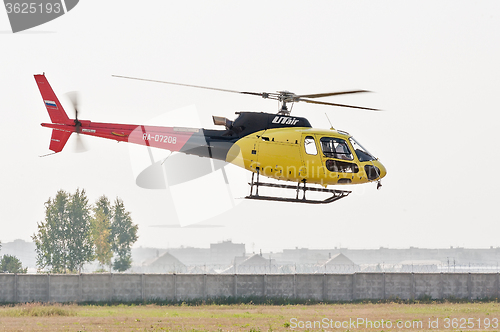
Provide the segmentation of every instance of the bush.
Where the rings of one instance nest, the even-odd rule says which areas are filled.
[[[9,255],[4,255],[0,261],[0,273],[27,273],[27,268],[22,269],[22,264],[20,260],[17,257]]]

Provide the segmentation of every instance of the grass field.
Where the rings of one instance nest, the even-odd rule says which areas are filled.
[[[0,331],[7,331],[294,331],[423,331],[500,331],[500,304],[496,302],[482,302],[480,303],[437,303],[415,304],[387,303],[288,305],[256,305],[246,304],[224,305],[164,305],[45,305],[35,303],[0,307]]]

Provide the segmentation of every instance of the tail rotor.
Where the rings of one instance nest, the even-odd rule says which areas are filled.
[[[88,151],[88,150],[82,139],[80,134],[81,132],[81,128],[82,124],[78,119],[79,97],[79,93],[76,91],[72,91],[65,94],[71,103],[75,114],[75,120],[74,118],[75,128],[76,137],[75,141],[74,152],[75,152],[79,153]]]

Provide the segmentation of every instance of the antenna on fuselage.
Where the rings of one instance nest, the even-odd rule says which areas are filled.
[[[334,130],[335,130],[332,124],[331,123],[331,122],[326,112],[325,115],[326,116],[328,121],[330,124],[331,128],[329,129]]]

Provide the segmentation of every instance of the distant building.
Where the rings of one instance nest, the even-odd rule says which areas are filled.
[[[286,263],[307,264],[317,264],[323,261],[328,258],[328,252],[325,250],[313,250],[306,248],[296,248],[294,249],[284,249],[281,257],[282,261]]]
[[[161,255],[168,251],[167,249],[162,249],[143,247],[137,248],[132,248],[131,252],[132,256],[132,269],[134,272],[138,271],[142,271],[142,267],[145,262],[150,262]]]
[[[245,256],[245,244],[241,244],[233,243],[229,240],[230,241],[224,241],[220,243],[210,244],[210,263],[218,265],[229,265],[233,263],[234,257],[239,256]]]
[[[331,258],[319,267],[317,272],[322,273],[352,273],[360,271],[360,266],[356,264],[350,259],[342,253],[339,253]]]
[[[179,260],[168,252],[154,259],[147,261],[143,262],[142,272],[147,273],[181,273],[186,272],[186,266]]]
[[[377,272],[424,271],[453,271],[474,268],[479,269],[484,268],[487,272],[500,266],[500,247],[494,247],[479,249],[470,249],[453,247],[431,249],[411,247],[404,249],[393,249],[382,247],[375,249],[349,249],[342,247],[335,247],[331,249],[312,249],[295,247],[295,249],[285,249],[281,252],[264,253],[262,257],[273,258],[273,264],[276,264],[282,273],[316,273],[322,267],[323,271],[329,269],[335,272],[342,269],[341,264],[334,266],[328,266],[340,261],[343,256],[336,256],[341,254],[353,262],[354,268],[359,267],[362,271],[371,272]],[[209,248],[193,248],[189,247],[171,248],[167,251],[198,274],[211,271],[221,272],[226,270],[236,262],[236,267],[250,256],[246,253],[244,244],[226,241],[219,243],[211,244]],[[132,252],[134,265],[131,271],[142,272],[142,261],[151,260],[165,253],[168,249],[144,248],[133,248]],[[35,256],[34,249],[31,249],[31,259],[25,258],[21,259],[28,267],[35,262]],[[435,259],[439,264],[431,264],[415,263],[418,261],[423,262]],[[8,244],[5,243],[1,253],[16,254],[9,252]],[[402,265],[403,261],[414,261],[413,268],[411,263]],[[330,263],[325,266],[325,262],[331,259]],[[448,262],[445,269],[444,262]],[[19,245],[23,241],[17,241]]]
[[[438,260],[407,260],[401,262],[401,272],[423,272],[421,273],[430,272],[439,272],[439,268],[442,264],[442,262]]]
[[[267,259],[258,254],[255,254],[236,264],[237,259],[235,259],[235,264],[222,272],[224,273],[255,274],[275,273],[279,273],[278,268],[274,263],[272,259]]]
[[[183,262],[184,264],[189,265],[201,265],[210,264],[210,249],[206,248],[201,248],[186,247],[182,248],[170,248],[168,251],[173,255]]]

